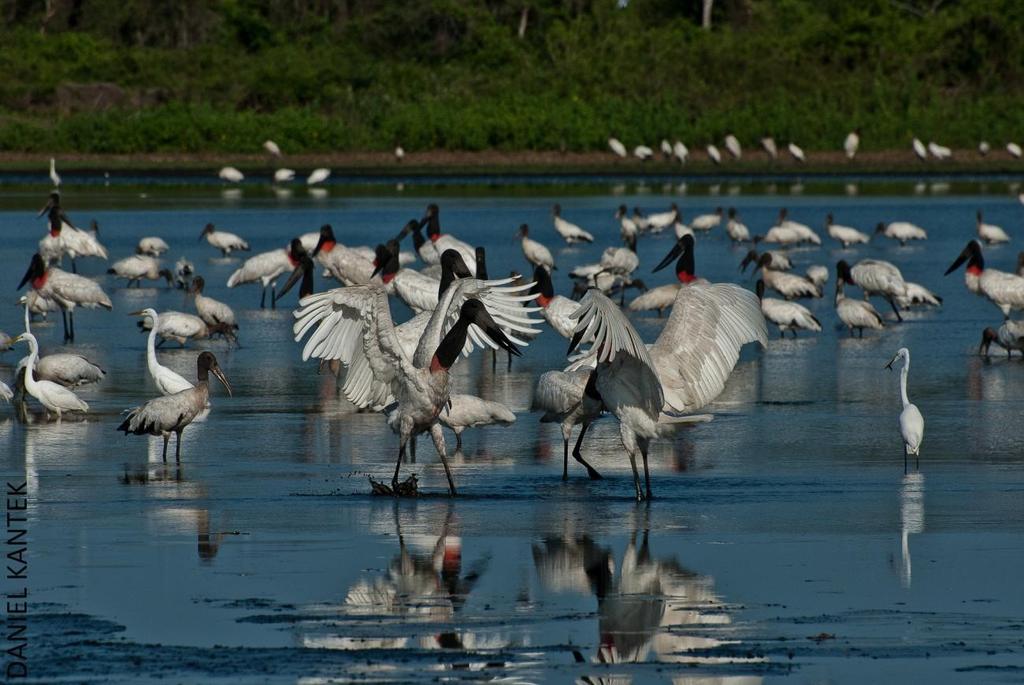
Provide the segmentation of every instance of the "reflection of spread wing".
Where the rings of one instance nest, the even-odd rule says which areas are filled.
[[[370,373],[363,367],[363,381],[382,385],[389,389],[401,374],[412,374],[411,364],[403,349],[391,318],[386,291],[382,286],[368,285],[339,288],[305,297],[299,303],[300,307],[294,314],[296,321],[293,327],[296,341],[311,333],[303,349],[303,360],[313,357],[328,360],[339,360],[348,367],[360,352]],[[365,393],[378,397],[383,390],[378,387]]]
[[[510,340],[517,345],[526,346],[529,342],[517,336],[517,332],[533,338],[540,331],[532,327],[541,324],[538,319],[532,318],[528,315],[540,309],[535,307],[524,307],[523,303],[536,299],[536,294],[528,294],[534,283],[510,287],[511,279],[485,281],[473,278],[455,280],[442,295],[420,340],[413,359],[414,364],[418,369],[427,367],[442,339],[459,318],[462,306],[470,297],[480,300],[497,325],[503,329]],[[497,344],[475,324],[470,324],[463,352],[467,357],[475,348],[486,348],[497,349]]]
[[[688,412],[700,409],[719,395],[738,359],[740,350],[744,344],[756,341],[767,344],[766,324],[757,299],[753,293],[733,284],[693,285],[680,289],[667,324],[650,350],[665,394],[665,404],[675,411]]]

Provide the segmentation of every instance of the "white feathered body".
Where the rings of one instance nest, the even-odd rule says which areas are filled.
[[[76,387],[98,382],[106,375],[104,370],[80,355],[64,353],[57,353],[42,356],[36,364],[35,373],[37,378],[54,382],[66,387]]]
[[[55,301],[62,309],[72,310],[77,306],[88,308],[99,308],[112,309],[112,302],[97,283],[85,277],[66,272],[58,268],[51,267],[42,278],[33,279],[32,284],[33,289],[43,298]]]
[[[140,240],[137,246],[138,253],[156,257],[160,256],[169,250],[169,246],[162,238],[153,236],[151,237],[145,237]]]
[[[773,298],[763,298],[761,302],[761,310],[767,320],[775,324],[781,331],[794,330],[806,330],[818,332],[822,331],[820,323],[807,308],[797,303]]]

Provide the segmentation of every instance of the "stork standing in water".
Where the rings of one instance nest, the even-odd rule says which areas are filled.
[[[540,265],[551,270],[558,269],[555,265],[554,259],[549,249],[538,241],[534,240],[529,237],[529,228],[527,224],[522,224],[517,232],[516,237],[520,240],[523,253],[529,263],[534,266]]]
[[[886,261],[880,260],[866,259],[855,263],[852,267],[844,260],[840,260],[836,266],[836,278],[848,284],[860,287],[864,293],[865,299],[872,295],[878,295],[884,297],[889,303],[899,322],[903,320],[897,305],[898,300],[906,296],[906,284],[899,269],[894,265]]]
[[[255,255],[249,258],[236,270],[232,273],[227,282],[227,287],[231,288],[248,283],[259,282],[262,287],[260,308],[265,308],[266,287],[271,287],[272,293],[272,309],[276,300],[276,281],[283,273],[290,273],[298,266],[300,259],[306,252],[299,238],[293,238],[288,248],[272,250]]]
[[[990,347],[993,342],[1005,349],[1008,358],[1012,358],[1012,350],[1019,350],[1024,356],[1024,322],[1007,320],[997,329],[988,327],[983,330],[982,339],[979,349],[979,354],[983,354],[987,358],[989,354]]]
[[[114,262],[108,269],[107,273],[126,280],[126,287],[130,287],[134,283],[140,288],[142,279],[153,280],[165,279],[168,286],[173,285],[174,275],[169,269],[161,268],[157,258],[139,253]]]
[[[234,251],[249,251],[250,248],[248,243],[237,235],[226,231],[217,230],[212,223],[207,223],[199,237],[200,242],[204,239],[212,246],[221,251],[223,257],[227,257]]]
[[[25,388],[29,395],[37,399],[47,411],[47,417],[51,411],[57,414],[57,422],[61,421],[63,412],[79,411],[84,413],[89,410],[88,404],[80,399],[74,392],[54,382],[45,380],[36,380],[34,368],[39,356],[39,349],[37,339],[30,333],[26,332],[14,338],[14,343],[25,341],[29,347],[29,354],[25,364],[25,374],[24,378]]]
[[[1004,319],[1008,319],[1013,309],[1024,309],[1024,277],[990,268],[986,268],[981,245],[978,240],[972,240],[967,244],[958,257],[945,272],[947,276],[966,262],[965,284],[969,291],[987,298],[1003,312]]]
[[[904,443],[905,473],[907,469],[907,460],[909,455],[914,455],[916,459],[916,465],[919,466],[919,453],[924,431],[924,419],[918,408],[908,400],[907,383],[910,364],[910,354],[908,349],[904,347],[899,349],[895,356],[886,366],[890,371],[897,360],[902,359],[903,365],[900,374],[900,389],[903,408],[899,417],[901,435]]]
[[[427,206],[425,215],[420,221],[420,228],[427,227],[427,236],[439,255],[443,254],[447,249],[454,249],[459,252],[470,271],[475,273],[475,248],[469,244],[441,231],[439,216],[439,208],[437,204],[432,203]]]
[[[590,243],[594,241],[593,235],[573,223],[568,221],[561,217],[561,208],[560,204],[555,204],[552,209],[553,221],[554,227],[557,233],[565,239],[567,243],[572,244],[580,242],[585,242]]]
[[[64,328],[64,342],[74,342],[74,311],[76,307],[112,309],[112,302],[97,283],[87,278],[65,272],[57,268],[47,268],[39,253],[33,255],[30,265],[19,285],[18,290],[27,283],[31,283],[32,290],[45,299],[52,300],[62,309]]]
[[[619,308],[598,290],[589,290],[575,315],[578,321],[570,347],[570,353],[583,341],[593,341],[587,355],[569,369],[595,367],[592,373],[594,397],[599,397],[604,408],[619,419],[621,440],[632,465],[637,500],[650,499],[651,493],[647,455],[650,441],[667,430],[671,424],[708,420],[706,416],[678,416],[702,408],[720,394],[744,344],[757,341],[764,345],[767,340],[766,324],[755,295],[733,284],[693,285],[679,290],[670,318],[656,342],[648,348]],[[645,487],[641,487],[636,461],[638,453],[644,461]]]
[[[656,272],[664,268],[677,258],[676,267],[677,282],[655,287],[631,301],[628,308],[632,311],[644,311],[657,310],[660,319],[664,309],[672,308],[680,288],[696,282],[708,283],[703,279],[699,279],[695,272],[695,241],[692,235],[684,234],[676,243],[672,249],[653,271]]]
[[[817,332],[822,331],[821,324],[806,307],[794,302],[764,297],[765,285],[763,279],[758,279],[755,291],[761,303],[761,309],[766,319],[775,324],[779,329],[780,337],[784,338],[787,330],[792,331],[794,339],[799,329]]]
[[[68,254],[72,264],[72,273],[77,273],[76,257],[97,257],[105,260],[109,257],[107,251],[97,238],[98,226],[94,220],[92,231],[84,231],[74,226],[62,208],[60,193],[55,191],[50,194],[47,204],[39,211],[39,216],[47,215],[50,233],[39,242],[39,252],[49,262],[59,261],[64,254]]]
[[[146,355],[148,372],[162,395],[170,395],[193,388],[193,384],[171,369],[160,364],[157,358],[155,348],[155,340],[160,324],[160,315],[151,307],[132,313],[133,316],[148,317],[152,322],[147,341]]]
[[[596,378],[588,368],[572,371],[549,371],[541,375],[535,389],[532,408],[545,412],[540,420],[544,423],[559,423],[563,439],[564,452],[563,461],[563,480],[568,480],[569,443],[573,427],[581,424],[581,431],[572,452],[573,458],[586,468],[590,479],[602,479],[602,475],[582,457],[581,448],[586,433],[591,423],[600,417],[603,407],[600,397],[597,393],[594,384]],[[577,308],[574,302],[573,310]]]
[[[519,354],[516,344],[525,344],[514,333],[536,334],[535,323],[521,303],[536,296],[521,294],[533,285],[507,286],[512,280],[480,281],[470,277],[449,282],[448,275],[441,281],[445,289],[417,341],[414,353],[409,354],[391,317],[386,288],[376,285],[339,288],[302,298],[293,330],[297,341],[311,334],[303,349],[303,360],[312,356],[325,360],[339,360],[349,368],[345,391],[350,400],[363,407],[383,405],[390,399],[397,402],[396,424],[401,439],[391,488],[398,492],[398,477],[409,439],[421,432],[430,431],[446,475],[451,496],[457,494],[448,461],[439,415],[449,403],[451,388],[449,371],[461,354],[477,347],[501,347],[513,354]],[[452,254],[461,261],[461,255],[453,249]],[[359,387],[349,387],[350,380]]]
[[[197,313],[202,320],[209,326],[223,325],[237,331],[238,327],[233,310],[227,305],[213,298],[204,295],[205,281],[202,276],[196,276],[191,283],[189,290],[193,297]]]
[[[211,373],[222,383],[230,396],[232,391],[229,383],[212,352],[204,351],[197,358],[197,383],[193,388],[153,399],[138,407],[132,408],[117,429],[127,434],[161,436],[163,440],[163,460],[166,461],[168,443],[171,433],[177,434],[175,454],[176,461],[180,461],[181,436],[183,431],[200,414],[206,409],[209,403],[209,377]]]

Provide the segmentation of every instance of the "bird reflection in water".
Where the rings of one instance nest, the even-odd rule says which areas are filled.
[[[899,572],[901,583],[906,588],[911,587],[912,573],[911,555],[909,544],[909,535],[924,532],[924,492],[925,488],[924,475],[919,472],[904,475],[900,492],[901,544],[901,560]]]
[[[372,637],[308,636],[303,638],[303,646],[347,650],[417,648],[422,649],[487,649],[504,647],[507,641],[501,636],[490,637],[465,630],[446,630],[410,637],[409,623],[452,624],[458,621],[469,596],[489,566],[490,554],[480,557],[467,567],[463,563],[462,539],[454,534],[453,509],[449,505],[437,536],[426,546],[406,537],[402,529],[397,503],[393,509],[399,549],[385,573],[377,577],[361,579],[348,590],[344,603],[343,613],[354,616],[391,616],[398,619],[399,632],[393,636]],[[380,636],[380,625],[370,628]]]
[[[649,529],[644,524],[642,532],[635,526],[618,567],[611,548],[600,545],[587,535],[548,538],[533,547],[534,562],[541,582],[547,589],[560,592],[592,593],[597,601],[599,642],[591,661],[600,664],[642,663],[652,659],[657,662],[693,665],[704,665],[755,661],[744,658],[704,656],[707,652],[727,643],[715,638],[682,633],[683,630],[703,627],[718,631],[731,622],[724,605],[714,592],[712,578],[700,575],[682,566],[672,557],[655,558],[651,550]],[[630,683],[632,678],[622,675],[608,676],[585,676],[577,683]],[[761,677],[703,677],[700,682],[760,683]],[[587,661],[583,654],[575,652],[577,662]]]

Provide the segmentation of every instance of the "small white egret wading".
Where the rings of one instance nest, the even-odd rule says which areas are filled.
[[[914,455],[917,467],[919,464],[919,452],[924,432],[924,419],[917,406],[909,401],[907,390],[907,384],[910,362],[910,354],[908,348],[901,348],[885,367],[891,370],[896,360],[903,359],[903,364],[900,374],[900,389],[903,408],[899,418],[900,431],[904,443],[905,473],[907,469],[907,460],[909,455]]]

